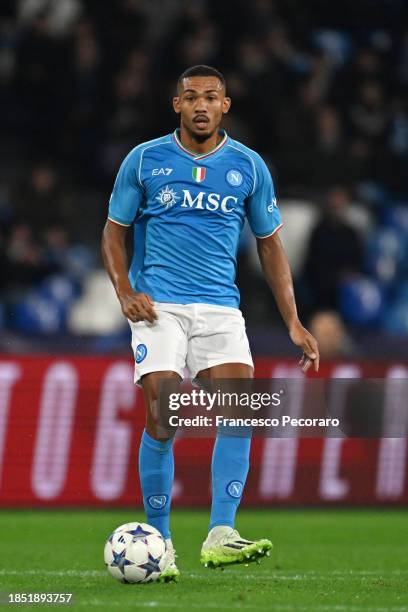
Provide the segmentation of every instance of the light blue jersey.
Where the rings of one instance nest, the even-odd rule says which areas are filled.
[[[258,154],[225,134],[217,147],[209,153],[200,156],[192,153],[182,146],[177,129],[175,133],[141,144],[133,149],[123,161],[116,179],[109,207],[109,219],[124,226],[134,225],[134,252],[129,274],[131,285],[135,290],[149,294],[155,301],[185,304],[192,303],[205,303],[233,307],[239,307],[239,292],[235,284],[237,251],[240,234],[246,217],[255,236],[263,238],[271,235],[282,226],[280,214],[277,206],[272,179],[264,162]]]

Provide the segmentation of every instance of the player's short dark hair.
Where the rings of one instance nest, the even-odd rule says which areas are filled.
[[[225,91],[226,89],[226,81],[224,75],[219,71],[215,68],[210,66],[204,65],[196,65],[187,69],[182,73],[178,79],[177,84],[177,90],[182,86],[182,81],[186,78],[194,77],[198,77],[213,76],[219,79]]]

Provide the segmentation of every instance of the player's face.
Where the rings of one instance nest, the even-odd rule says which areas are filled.
[[[221,123],[222,115],[227,113],[231,104],[231,99],[225,96],[225,91],[220,80],[216,77],[211,76],[205,77],[198,76],[184,79],[176,97],[172,100],[175,112],[181,114],[181,122],[188,132],[198,139],[204,140],[212,136]]]

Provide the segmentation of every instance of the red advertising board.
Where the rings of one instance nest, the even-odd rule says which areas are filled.
[[[133,366],[131,361],[121,359],[59,356],[51,358],[2,356],[0,360],[0,507],[34,506],[113,506],[141,504],[137,467],[138,442],[144,423],[143,393],[133,385]],[[404,506],[408,504],[408,468],[407,441],[403,438],[361,439],[295,439],[262,438],[253,440],[250,471],[243,504],[260,506],[295,505],[372,505],[381,504]],[[210,458],[213,441],[205,438],[179,438],[175,443],[176,475],[172,502],[177,506],[196,506],[208,504],[210,499]],[[320,375],[326,377],[408,378],[408,365],[402,364],[371,362],[324,363]],[[286,378],[300,375],[298,366],[291,360],[257,359],[256,376]]]

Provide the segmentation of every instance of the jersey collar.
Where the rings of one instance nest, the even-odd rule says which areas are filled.
[[[223,134],[223,137],[219,144],[212,150],[207,153],[200,155],[196,155],[185,147],[182,144],[179,137],[179,127],[173,132],[173,137],[174,141],[178,147],[186,153],[194,160],[201,160],[210,156],[212,156],[223,148],[226,143],[228,139],[228,136],[225,130],[220,130],[220,134]]]

